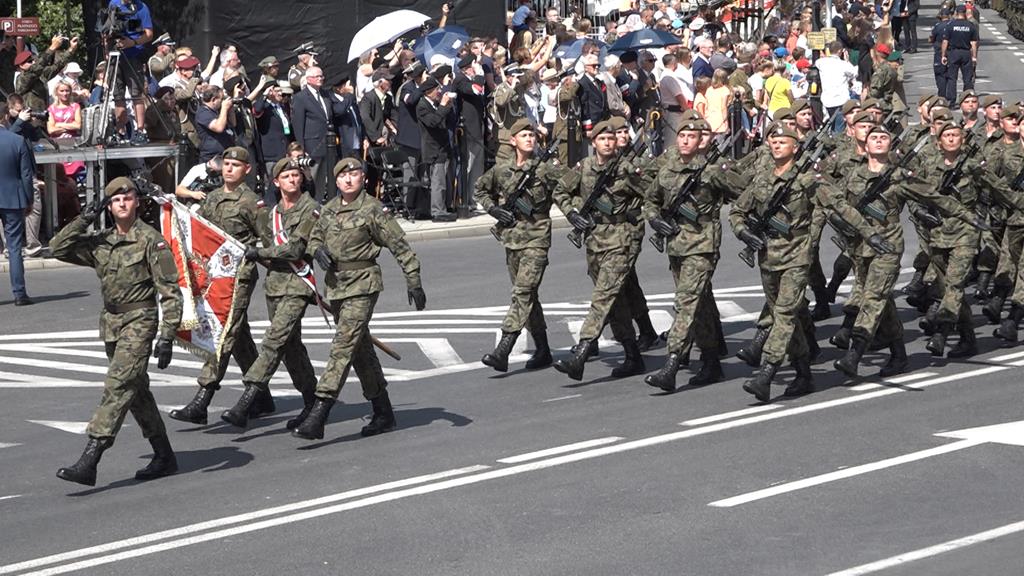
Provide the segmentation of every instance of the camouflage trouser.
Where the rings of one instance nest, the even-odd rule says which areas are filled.
[[[218,358],[207,360],[202,367],[197,383],[202,387],[220,388],[220,382],[225,376],[230,358],[234,357],[243,374],[248,372],[258,356],[258,351],[252,337],[247,315],[247,311],[250,301],[254,285],[253,280],[237,283],[235,305],[228,324],[229,329],[222,339],[221,353]]]
[[[1005,211],[1000,208],[991,208],[988,221],[991,226],[991,230],[982,231],[980,235],[981,240],[977,257],[977,271],[996,274],[998,268],[1001,251],[1001,247],[1007,226],[1005,222]]]
[[[931,230],[919,223],[917,219],[912,217],[911,220],[918,238],[918,251],[913,261],[913,267],[915,271],[924,274],[925,281],[930,282],[934,282],[936,274],[936,270],[931,265]]]
[[[624,297],[630,308],[631,317],[636,321],[649,316],[649,310],[645,293],[640,285],[637,273],[635,267],[635,262],[641,251],[644,234],[644,226],[641,222],[638,227],[638,233],[632,240],[632,245],[634,266],[630,270],[623,288]]]
[[[317,379],[306,349],[302,342],[301,322],[309,302],[309,297],[296,296],[271,297],[267,296],[267,308],[271,323],[265,332],[260,347],[259,356],[243,377],[243,383],[252,384],[266,390],[282,359],[296,390],[307,394],[312,392],[316,386]]]
[[[999,263],[995,279],[995,287],[1006,289],[1008,293],[1012,293],[1011,302],[1024,303],[1024,281],[1020,278],[1024,269],[1020,261],[1024,253],[1024,225],[1008,225],[1003,238]]]
[[[129,410],[146,439],[167,434],[155,400],[150,390],[150,383],[147,370],[153,336],[152,332],[147,337],[140,339],[122,337],[116,342],[105,342],[105,349],[109,362],[102,398],[87,428],[87,434],[93,438],[115,438],[125,418]]]
[[[369,324],[379,293],[375,293],[331,301],[331,307],[336,325],[336,332],[332,341],[326,366],[316,387],[316,396],[336,400],[346,380],[350,367],[354,369],[360,381],[364,398],[371,400],[383,393],[387,385],[381,366],[370,339]]]
[[[903,338],[903,330],[892,295],[892,290],[899,276],[900,268],[900,254],[887,254],[870,257],[858,256],[854,258],[855,287],[860,292],[859,310],[853,330],[855,334],[861,334],[869,343],[873,339],[880,343],[887,344]]]
[[[931,259],[936,271],[936,286],[941,294],[940,306],[936,319],[939,323],[950,324],[965,322],[970,325],[972,321],[970,310],[964,300],[964,289],[977,248],[971,247],[937,248],[932,246],[931,253]]]
[[[528,248],[519,250],[506,249],[506,261],[512,285],[511,303],[502,326],[502,331],[518,333],[525,327],[532,334],[546,331],[546,325],[538,291],[548,262],[547,249],[541,248]]]
[[[771,331],[763,349],[763,360],[772,363],[781,363],[788,353],[791,359],[802,358],[809,352],[802,320],[800,316],[808,314],[804,292],[807,286],[808,267],[801,266],[777,271],[760,270],[765,297],[773,319]]]
[[[708,351],[716,349],[718,345],[718,333],[715,326],[717,311],[711,289],[711,281],[717,262],[717,256],[713,254],[700,254],[681,257],[670,257],[669,263],[675,285],[675,294],[674,299],[675,317],[668,334],[667,349],[669,353],[682,353],[691,343],[691,339],[695,340],[698,347]]]
[[[635,255],[628,245],[621,248],[596,253],[587,252],[588,273],[594,283],[590,308],[580,333],[580,339],[592,340],[599,337],[606,322],[610,324],[613,336],[619,342],[635,340],[636,334],[632,322],[630,306],[623,296],[623,287],[627,277],[635,262]]]

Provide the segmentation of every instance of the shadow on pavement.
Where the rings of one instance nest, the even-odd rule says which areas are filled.
[[[64,294],[56,295],[31,296],[31,298],[35,304],[39,304],[49,302],[53,302],[80,298],[89,296],[91,292],[85,291],[75,291]],[[0,305],[14,304],[14,300],[5,300],[0,301]]]
[[[442,408],[418,408],[420,409],[395,410],[395,415],[398,425],[392,433],[396,433],[409,429],[428,425],[439,420],[445,420],[451,423],[451,427],[462,427],[471,424],[473,420],[464,416],[450,412]],[[336,444],[362,439],[361,433],[357,432],[325,441],[299,447],[300,450],[312,450]],[[331,426],[327,427],[326,433],[331,433]],[[331,416],[335,416],[333,410]]]
[[[222,471],[245,466],[254,460],[254,456],[235,447],[219,447],[204,450],[182,451],[175,451],[179,469],[176,475],[180,475],[200,471],[204,473]],[[70,493],[69,496],[86,496],[110,490],[145,483],[132,478],[127,478],[110,483],[106,486]],[[139,458],[146,460],[152,455],[148,454]],[[99,472],[102,474],[102,465]]]

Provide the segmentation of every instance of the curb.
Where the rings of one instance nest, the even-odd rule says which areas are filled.
[[[35,258],[24,258],[24,267],[26,271],[33,270],[68,268],[75,267],[77,265],[63,262],[53,258]],[[0,273],[5,273],[9,272],[9,260],[4,260],[0,262]]]

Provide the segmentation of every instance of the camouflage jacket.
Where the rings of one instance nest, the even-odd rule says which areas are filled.
[[[158,330],[162,338],[173,339],[182,317],[182,295],[177,282],[178,274],[171,251],[164,239],[155,229],[137,219],[126,235],[121,235],[113,228],[91,233],[87,230],[90,224],[81,218],[76,218],[59,232],[51,241],[51,249],[55,258],[70,263],[94,268],[100,280],[104,306],[116,306],[142,302],[155,302],[158,296],[163,318],[158,318],[158,309],[154,306],[115,314],[105,308],[100,317],[100,336],[106,343],[128,339],[137,342],[152,339]]]
[[[334,260],[336,269],[326,271],[325,277],[328,299],[332,301],[358,296],[379,293],[383,288],[381,269],[376,260],[383,246],[388,248],[394,255],[403,271],[409,288],[421,287],[420,263],[404,237],[404,232],[392,215],[386,213],[378,200],[362,192],[352,203],[344,204],[341,196],[335,197],[321,209],[321,214],[314,227],[306,251],[308,257],[312,258],[318,248],[323,247]]]
[[[684,217],[667,215],[680,189],[687,180],[706,160],[700,155],[684,163],[677,149],[673,148],[662,156],[667,159],[647,190],[644,212],[645,219],[668,216],[680,226],[680,233],[668,240],[666,251],[669,256],[685,256],[699,254],[717,253],[720,247],[722,234],[721,217],[721,206],[742,188],[742,180],[732,172],[724,160],[713,166],[708,166],[702,174],[700,182],[693,194],[693,202],[687,207],[697,214],[697,223]]]
[[[991,157],[990,168],[994,174],[1009,186],[1024,167],[1024,146],[1019,141],[1011,144],[1001,143],[996,146]],[[1024,211],[1018,210],[1009,210],[1007,216],[1006,221],[1008,225],[1019,226],[1024,226]],[[1010,194],[1014,197],[1019,198],[1024,195],[1024,190],[1010,190]]]
[[[213,190],[200,205],[198,214],[209,221],[236,240],[248,246],[255,246],[260,236],[259,215],[262,210],[262,202],[244,182],[235,192],[227,192],[223,187]],[[238,279],[256,280],[257,274],[254,263],[244,262],[239,270]]]
[[[48,80],[53,77],[66,66],[72,56],[70,51],[55,52],[47,50],[39,55],[29,69],[21,73],[15,81],[15,92],[23,98],[25,106],[37,112],[46,111],[49,97],[47,85]]]
[[[506,228],[499,227],[502,245],[507,249],[518,250],[529,248],[551,248],[551,223],[550,214],[552,203],[551,191],[555,188],[562,171],[548,162],[537,167],[534,175],[516,210],[512,210],[516,217],[516,222],[512,227]],[[486,211],[495,205],[504,206],[524,176],[538,160],[532,159],[522,166],[516,166],[514,161],[500,162],[481,176],[476,182],[475,199]]]
[[[262,210],[259,219],[261,238],[263,247],[258,250],[259,257],[267,266],[265,285],[266,295],[271,297],[288,296],[313,296],[312,291],[290,264],[294,262],[301,268],[306,265],[304,258],[311,233],[319,217],[318,205],[309,195],[303,193],[292,207],[286,210],[280,202],[273,210]],[[274,239],[274,224],[275,212],[279,212],[283,231],[286,240],[278,246]]]
[[[758,254],[760,268],[770,272],[811,265],[812,221],[816,207],[820,205],[819,195],[824,184],[820,173],[799,174],[793,166],[780,176],[776,176],[773,170],[765,171],[754,176],[738,199],[730,208],[729,218],[732,229],[737,235],[748,228],[746,218],[749,213],[763,214],[764,206],[779,187],[794,179],[792,187],[783,204],[784,208],[773,216],[790,226],[789,237],[779,234],[770,234],[766,242],[766,248]]]
[[[882,103],[883,109],[887,114],[892,108],[892,100],[897,88],[898,80],[897,74],[888,63],[884,61],[875,65],[872,72],[869,88],[869,96],[877,99]]]
[[[832,193],[841,195],[843,202],[831,202],[831,207],[847,222],[858,230],[860,237],[850,241],[851,253],[863,257],[872,257],[878,254],[862,240],[874,234],[882,235],[901,254],[904,249],[903,229],[900,218],[906,203],[910,201],[935,207],[945,216],[969,220],[973,216],[959,202],[937,193],[934,188],[907,168],[897,169],[890,179],[891,183],[872,204],[872,208],[885,215],[883,221],[868,216],[856,208],[862,197],[883,172],[872,172],[866,161],[847,172],[842,187],[835,186]]]
[[[617,161],[613,159],[603,165],[598,165],[596,156],[591,156],[579,163],[574,169],[566,171],[556,187],[553,196],[555,201],[563,213],[581,209],[603,173],[612,165],[616,165],[616,174],[610,179],[610,183],[598,197],[590,214],[597,224],[587,236],[587,250],[593,253],[623,248],[635,240],[639,229],[642,235],[641,214],[635,207],[637,198],[644,199],[639,169],[627,160]]]

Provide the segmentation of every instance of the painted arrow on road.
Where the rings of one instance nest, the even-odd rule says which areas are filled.
[[[960,439],[959,441],[949,444],[845,469],[775,486],[768,488],[709,503],[709,506],[727,508],[811,487],[941,455],[988,443],[994,443],[1018,446],[1024,446],[1024,421],[1013,422],[935,434],[935,436]]]

